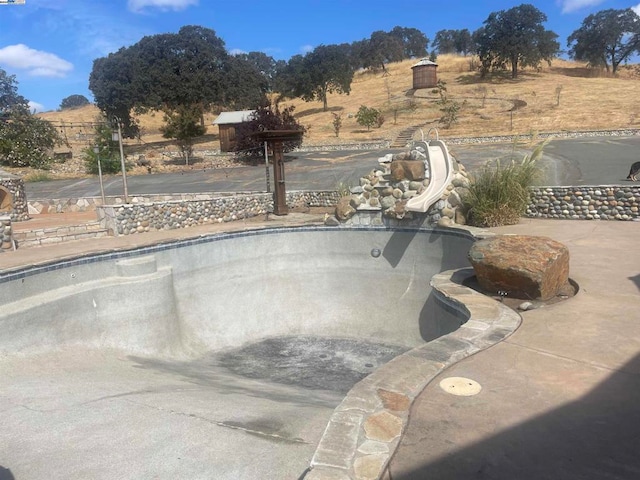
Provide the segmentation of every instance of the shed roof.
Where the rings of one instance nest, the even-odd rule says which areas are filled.
[[[438,64],[429,60],[428,58],[424,58],[410,68],[414,68],[420,66],[438,66]]]
[[[213,121],[213,125],[236,124],[242,123],[248,121],[253,113],[255,113],[255,110],[243,110],[241,111],[223,112],[219,114],[217,118]]]

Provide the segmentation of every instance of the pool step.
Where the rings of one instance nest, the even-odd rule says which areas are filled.
[[[105,237],[109,236],[108,230],[100,225],[100,221],[93,221],[77,225],[69,225],[45,228],[41,228],[26,230],[13,230],[13,238],[16,243],[18,248],[26,248],[60,243],[68,241]]]
[[[157,266],[155,257],[152,255],[136,258],[125,259],[116,262],[116,265],[119,276],[124,277],[134,277],[151,274],[157,272]]]

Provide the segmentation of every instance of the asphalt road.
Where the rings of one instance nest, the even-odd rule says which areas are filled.
[[[552,141],[547,145],[541,163],[545,177],[543,184],[551,186],[568,185],[593,185],[624,184],[631,164],[640,160],[640,136],[627,137],[593,137]],[[206,162],[184,170],[180,173],[128,176],[128,190],[130,195],[162,193],[166,194],[212,192],[266,191],[265,166],[246,166],[224,169],[206,169]],[[341,184],[357,185],[359,177],[367,173],[378,164],[377,158],[396,150],[298,152],[286,156],[286,189],[291,190],[332,190]],[[56,198],[100,196],[98,178],[87,178],[31,183],[26,184],[27,196],[30,200]],[[515,148],[510,144],[478,144],[474,145],[450,145],[451,153],[471,172],[476,171],[488,161],[498,159],[520,159],[529,151]],[[121,195],[123,190],[121,176],[105,177],[105,195]]]
[[[631,164],[640,160],[640,136],[628,137],[588,137],[550,141],[545,147],[543,157],[540,162],[545,178],[542,184],[550,186],[575,185],[599,185],[622,184],[629,182],[626,178]],[[479,145],[456,145],[450,147],[451,153],[470,171],[478,170],[486,161],[498,158],[505,160],[515,159],[519,160],[532,150],[516,149],[510,144],[483,144]]]

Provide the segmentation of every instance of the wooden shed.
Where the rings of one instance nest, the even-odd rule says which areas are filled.
[[[437,86],[437,68],[438,64],[433,62],[426,58],[424,58],[411,67],[413,71],[413,89],[432,88]]]
[[[234,151],[236,140],[236,127],[241,124],[250,120],[251,115],[255,113],[255,110],[243,110],[243,111],[221,112],[213,122],[213,125],[218,125],[220,140],[220,147],[222,152]]]

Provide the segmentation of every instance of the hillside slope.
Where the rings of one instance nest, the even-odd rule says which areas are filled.
[[[477,136],[558,131],[578,131],[608,129],[640,128],[640,65],[623,67],[617,77],[607,76],[586,68],[580,63],[558,60],[538,70],[524,69],[517,80],[511,80],[507,74],[496,74],[482,81],[473,67],[473,58],[444,55],[438,58],[438,78],[445,83],[447,100],[460,105],[457,122],[446,128],[442,125],[441,96],[435,89],[412,90],[412,60],[388,65],[388,74],[365,72],[355,74],[350,95],[328,95],[329,111],[323,112],[321,102],[307,103],[297,99],[284,103],[295,106],[295,113],[301,123],[309,128],[304,143],[310,145],[359,142],[381,139],[394,140],[400,132],[410,127],[439,127],[441,137]],[[61,149],[73,151],[73,159],[54,166],[52,174],[65,176],[82,174],[81,150],[91,145],[92,130],[85,123],[94,122],[100,113],[94,105],[76,109],[43,113],[38,116],[53,122],[69,144]],[[160,135],[163,113],[150,113],[139,118],[142,129],[141,139],[126,141],[126,154],[134,158],[141,154],[151,161],[155,171],[182,167],[166,153],[178,149]],[[385,121],[381,127],[368,131],[356,123],[355,114],[361,105],[383,110]],[[217,114],[213,113],[206,116],[207,134],[198,140],[196,151],[219,149],[217,127],[210,124]],[[332,112],[342,116],[342,127],[337,138],[334,133]],[[142,173],[147,171],[140,168],[131,173]]]

